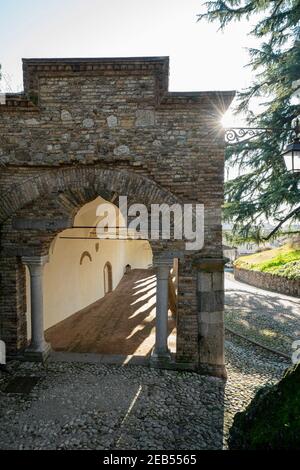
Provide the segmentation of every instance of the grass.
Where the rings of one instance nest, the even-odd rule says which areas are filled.
[[[295,249],[288,244],[281,247],[241,257],[236,260],[234,264],[236,267],[251,270],[269,273],[284,277],[290,279],[300,279],[300,249]]]

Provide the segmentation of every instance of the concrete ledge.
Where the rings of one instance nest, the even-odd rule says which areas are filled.
[[[196,363],[176,362],[175,358],[175,354],[172,354],[168,361],[153,361],[151,357],[147,356],[105,355],[93,353],[84,353],[58,352],[52,351],[49,360],[51,362],[58,362],[102,364],[125,366],[129,365],[151,367],[159,369],[179,371],[184,371],[198,373],[202,375],[215,376],[223,379],[227,377],[225,366],[202,364],[200,365]]]
[[[53,352],[49,343],[48,342],[45,351],[38,351],[30,350],[28,346],[21,349],[15,352],[11,352],[7,354],[7,360],[10,361],[35,362],[41,362],[43,363],[49,360],[50,356]]]
[[[61,352],[52,351],[50,357],[50,362],[66,362],[93,363],[115,365],[138,365],[149,366],[150,358],[147,356],[121,355],[109,355],[93,353],[83,353]]]
[[[54,362],[80,363],[85,364],[102,364],[124,366],[140,366],[149,367],[166,370],[193,372],[201,375],[212,376],[219,378],[226,379],[227,375],[226,369],[224,365],[203,364],[199,364],[196,362],[182,362],[176,361],[176,355],[171,353],[169,360],[159,361],[161,360],[155,360],[150,356],[118,355],[109,355],[93,353],[85,353],[61,352],[50,350],[47,357],[47,361]],[[8,356],[7,360],[32,361],[41,361],[41,356],[32,356],[29,360],[24,350],[17,354]]]

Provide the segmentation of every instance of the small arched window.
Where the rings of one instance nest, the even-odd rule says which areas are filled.
[[[113,290],[112,271],[112,267],[110,263],[111,262],[107,262],[104,267],[103,271],[104,277],[104,293],[106,294],[112,291]]]

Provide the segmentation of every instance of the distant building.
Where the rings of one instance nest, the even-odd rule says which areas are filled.
[[[227,239],[226,235],[231,235],[232,231],[232,224],[223,224],[223,243],[224,241],[223,250],[224,256],[231,259],[232,255],[235,249],[235,256],[236,258],[240,256],[249,255],[261,251],[269,249],[276,248],[286,243],[294,237],[292,236],[288,235],[284,235],[277,237],[279,238],[269,240],[258,244],[253,241],[248,241],[244,243],[239,244],[235,244],[235,246],[227,246]],[[276,227],[269,225],[265,225],[263,229],[266,235],[272,231]],[[297,225],[293,225],[289,230],[295,231],[300,230],[300,227]]]

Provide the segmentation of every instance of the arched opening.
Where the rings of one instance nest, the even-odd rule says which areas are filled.
[[[44,267],[43,277],[45,337],[55,351],[108,354],[127,356],[150,356],[155,343],[156,309],[156,275],[152,265],[153,255],[149,241],[133,239],[98,239],[96,227],[99,220],[96,208],[102,203],[110,204],[100,196],[92,201],[83,205],[74,218],[73,227],[60,232],[51,244],[49,252],[49,261]],[[176,321],[173,315],[174,311],[169,302],[169,347],[172,352],[176,352]],[[115,205],[118,216],[116,226],[122,225],[122,217]],[[27,298],[27,317],[30,318],[30,299]],[[27,292],[30,280],[27,273]],[[99,284],[99,271],[101,274]]]
[[[103,270],[103,278],[104,290],[105,294],[112,292],[113,288],[112,269],[111,263],[110,262],[106,262],[106,263]]]
[[[152,350],[160,349],[156,357],[169,359],[171,350],[180,361],[192,357],[190,345],[180,339],[184,329],[186,315],[177,314],[169,331],[177,332],[172,343],[177,347],[169,348],[166,325],[156,328],[159,317],[168,320],[168,282],[172,266],[172,258],[179,254],[182,265],[180,272],[178,298],[183,299],[185,292],[190,290],[190,277],[193,267],[183,259],[184,242],[140,239],[104,240],[95,237],[95,205],[101,200],[111,204],[119,202],[118,195],[128,194],[128,206],[143,202],[149,211],[151,204],[182,204],[176,197],[147,178],[124,171],[105,170],[93,167],[85,170],[77,169],[55,171],[27,179],[19,186],[20,196],[17,201],[12,197],[15,187],[8,191],[12,212],[0,214],[5,223],[6,234],[1,241],[2,245],[10,247],[9,233],[14,233],[15,247],[19,254],[16,266],[9,264],[9,273],[17,272],[16,284],[22,297],[22,302],[15,307],[20,315],[21,332],[17,336],[19,342],[16,348],[24,350],[28,359],[40,360],[48,356],[49,350],[44,335],[54,350],[86,352],[100,352],[104,354],[117,354],[125,347],[127,355],[143,353],[146,340],[149,356]],[[103,278],[103,267],[108,260],[112,264],[113,294],[122,280],[122,289],[118,289],[119,300],[109,311],[105,308],[108,320],[114,321],[116,335],[115,340],[103,346],[103,334],[108,341],[112,339],[110,333],[105,333],[105,328],[95,328],[92,320],[87,328],[83,327],[78,332],[86,337],[86,343],[83,348],[74,331],[71,338],[72,327],[80,325],[79,317],[89,318],[86,310],[105,297],[116,297],[111,295],[105,296],[103,282],[99,282],[99,274]],[[55,343],[50,336],[57,327],[62,327],[63,344]],[[131,275],[124,277],[124,269],[128,263],[132,266]],[[159,341],[164,347],[156,348],[158,331],[164,331]],[[119,305],[131,306],[124,316],[120,310]],[[123,294],[131,290],[132,299],[124,301]],[[178,311],[182,312],[186,303],[178,300]],[[162,260],[164,264],[167,258],[169,272],[159,265]],[[197,339],[196,330],[192,338],[194,352]],[[149,283],[147,296],[142,295],[145,288],[144,282]],[[90,330],[98,334],[98,338],[90,339]],[[45,216],[32,219],[33,214],[45,214]],[[148,261],[140,267],[140,262],[146,257]],[[26,319],[29,331],[26,336]],[[114,316],[117,311],[120,315],[119,319]],[[119,328],[124,320],[122,333]],[[154,258],[155,270],[151,267]],[[125,253],[132,259],[127,261]],[[189,277],[189,284],[183,281]],[[147,300],[147,306],[140,305]],[[187,355],[183,349],[188,346]],[[103,263],[98,261],[101,254]],[[32,237],[37,244],[31,243]],[[33,331],[36,324],[37,331]]]

